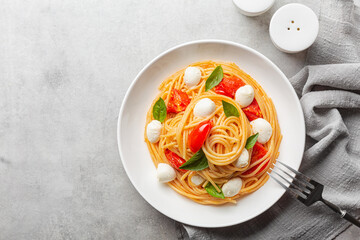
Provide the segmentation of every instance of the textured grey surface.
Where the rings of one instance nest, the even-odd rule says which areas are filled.
[[[63,0],[45,1],[26,1],[11,0],[0,3],[0,202],[0,239],[143,239],[177,239],[176,223],[159,213],[144,201],[132,186],[125,173],[118,155],[116,139],[116,123],[119,108],[126,90],[139,70],[155,56],[168,48],[187,41],[208,38],[226,39],[245,44],[256,49],[274,61],[290,78],[304,65],[305,53],[290,55],[279,52],[271,43],[267,30],[270,19],[275,10],[288,1],[277,1],[275,6],[261,17],[249,18],[240,15],[230,1],[187,0],[177,1],[160,0],[146,1],[67,1]],[[309,2],[313,8],[317,11],[317,4]]]

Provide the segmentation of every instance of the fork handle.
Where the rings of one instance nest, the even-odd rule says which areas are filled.
[[[346,210],[342,210],[341,208],[334,204],[324,199],[321,199],[322,202],[330,208],[337,213],[341,215],[341,217],[347,220],[353,224],[360,228],[360,221],[358,220],[353,216],[346,212]]]

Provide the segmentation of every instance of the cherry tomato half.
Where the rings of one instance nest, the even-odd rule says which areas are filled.
[[[233,99],[238,88],[245,85],[245,84],[241,79],[234,76],[230,76],[232,77],[224,77],[220,83],[214,88],[214,91],[218,94],[224,95],[229,97]]]
[[[168,149],[166,149],[165,152],[165,154],[169,162],[175,169],[179,171],[184,172],[189,171],[184,169],[180,169],[178,168],[186,162],[186,161],[175,153],[171,151]]]
[[[260,108],[255,98],[254,98],[253,102],[248,106],[242,109],[245,114],[250,122],[258,118],[263,118],[263,116],[261,112]]]
[[[263,145],[257,142],[256,142],[253,148],[250,164],[254,163],[255,162],[260,159],[266,155],[267,151]],[[251,173],[254,172],[261,163],[258,164],[244,172],[243,175],[246,175]],[[268,163],[261,167],[262,168],[258,171],[260,172],[262,171],[267,167]]]
[[[211,120],[207,120],[205,121],[200,123],[193,129],[189,135],[188,140],[188,145],[191,151],[195,153],[196,152],[201,148],[209,134],[213,124]]]
[[[167,108],[167,112],[170,113],[177,113],[185,110],[191,100],[190,99],[186,93],[180,90],[174,89],[172,89],[169,100]]]

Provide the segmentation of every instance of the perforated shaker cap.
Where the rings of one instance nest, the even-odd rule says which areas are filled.
[[[295,3],[291,3],[284,6],[277,10],[273,16],[270,23],[269,31],[271,39],[275,46],[280,50],[284,52],[290,53],[294,53],[302,51],[306,49],[312,45],[316,39],[319,29],[319,22],[317,17],[315,13],[308,7],[302,4]]]
[[[271,8],[275,1],[276,0],[232,0],[236,7],[237,6],[239,10],[243,15],[250,16],[257,16],[264,13]]]

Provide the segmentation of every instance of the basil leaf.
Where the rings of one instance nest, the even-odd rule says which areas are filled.
[[[199,171],[204,169],[208,167],[208,161],[202,149],[201,149],[195,153],[190,159],[179,167],[181,169],[183,169],[195,171]]]
[[[248,138],[246,143],[245,148],[248,149],[252,148],[255,144],[259,135],[259,133],[257,133],[253,135]]]
[[[153,115],[154,119],[160,121],[162,123],[163,123],[166,117],[167,113],[166,105],[163,99],[160,97],[156,103],[154,104],[153,109]]]
[[[220,65],[216,67],[206,81],[205,86],[205,91],[207,91],[218,85],[222,80],[223,78],[223,69]]]
[[[205,190],[212,196],[218,198],[224,199],[225,197],[222,191],[221,190],[220,194],[210,182],[205,186]]]
[[[225,117],[230,117],[232,116],[239,117],[239,112],[235,106],[230,103],[226,102],[227,101],[222,100],[222,103],[225,115],[227,116]]]

